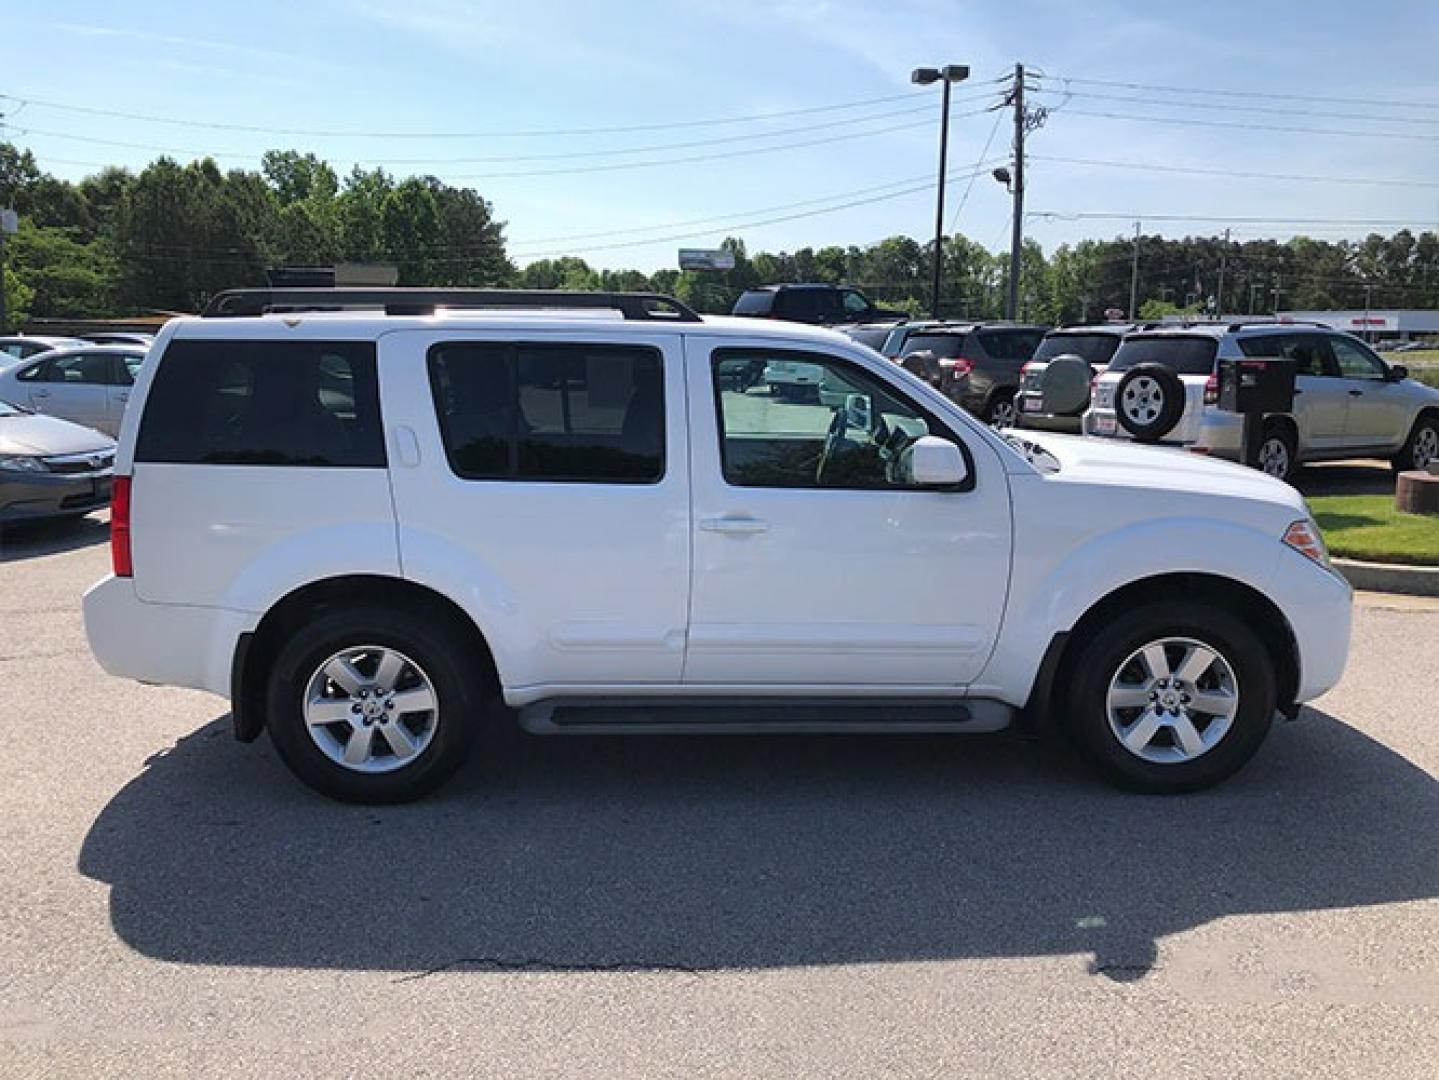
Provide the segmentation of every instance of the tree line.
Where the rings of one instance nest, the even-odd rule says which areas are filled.
[[[403,285],[648,290],[673,295],[704,312],[726,312],[743,289],[768,282],[817,281],[858,285],[878,301],[919,313],[929,311],[933,244],[898,235],[870,244],[749,253],[741,239],[725,239],[736,265],[727,272],[599,270],[577,256],[538,259],[518,268],[507,252],[504,226],[490,201],[469,187],[454,187],[432,176],[397,178],[381,169],[355,168],[343,178],[312,153],[268,151],[258,170],[222,169],[210,158],[184,165],[162,156],[137,173],[110,167],[75,183],[46,174],[28,151],[0,141],[0,205],[19,212],[19,233],[7,238],[4,286],[11,327],[29,318],[73,318],[194,311],[221,288],[265,284],[266,267],[361,262],[393,263]],[[1311,239],[1225,241],[1219,237],[1120,237],[1061,245],[1047,255],[1033,240],[1023,245],[1020,316],[1052,324],[1100,320],[1107,309],[1128,310],[1136,245],[1141,317],[1180,312],[1258,313],[1281,309],[1439,307],[1439,234],[1404,230],[1359,241]],[[959,233],[945,240],[941,313],[953,317],[996,318],[1003,314],[1009,260]]]

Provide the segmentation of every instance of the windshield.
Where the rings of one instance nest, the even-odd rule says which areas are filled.
[[[1067,333],[1045,336],[1034,356],[1035,361],[1047,361],[1066,354],[1078,355],[1091,365],[1108,365],[1122,339],[1119,335],[1104,333]]]
[[[1122,371],[1142,363],[1154,362],[1166,365],[1181,375],[1209,375],[1213,371],[1218,342],[1215,338],[1206,336],[1154,335],[1127,338],[1115,353],[1109,365],[1109,372]]]

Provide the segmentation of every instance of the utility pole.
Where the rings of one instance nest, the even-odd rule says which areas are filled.
[[[1258,291],[1263,287],[1257,283],[1251,280],[1249,288],[1250,288],[1249,315],[1256,315],[1257,295]]]
[[[1272,315],[1277,315],[1280,307],[1279,301],[1283,290],[1280,284],[1280,277],[1276,274],[1274,278],[1274,283],[1271,290],[1273,301]]]
[[[1024,174],[1025,155],[1024,144],[1026,124],[1024,101],[1024,65],[1020,63],[1015,66],[1013,93],[1014,121],[1014,153],[1012,231],[1009,284],[1007,307],[1007,318],[1014,321],[1018,316],[1018,311],[1022,256],[1023,226]]]
[[[1215,318],[1222,318],[1224,303],[1224,291],[1227,251],[1230,241],[1230,228],[1225,228],[1224,239],[1221,255],[1215,303]]]
[[[1364,287],[1365,291],[1365,313],[1363,339],[1367,342],[1372,341],[1370,330],[1371,322],[1370,324],[1372,301],[1372,293],[1373,287],[1372,283],[1366,282]]]
[[[1136,220],[1131,275],[1129,306],[1129,321],[1134,322],[1137,318],[1137,301],[1140,234],[1141,223]]]

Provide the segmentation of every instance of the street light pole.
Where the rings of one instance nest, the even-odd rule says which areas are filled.
[[[951,91],[952,84],[963,81],[969,75],[969,67],[962,65],[949,65],[941,69],[931,68],[918,68],[911,73],[911,82],[917,85],[929,85],[937,81],[942,82],[942,105],[933,264],[933,280],[931,313],[934,318],[941,318],[940,302],[943,260],[943,222],[947,167],[947,152]]]

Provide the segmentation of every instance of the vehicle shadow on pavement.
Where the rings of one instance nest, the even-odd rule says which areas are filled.
[[[71,520],[45,521],[0,527],[0,562],[9,562],[64,553],[108,542],[110,537],[109,518],[86,517]]]
[[[1229,915],[1381,904],[1439,896],[1439,783],[1410,762],[1327,714],[1308,709],[1300,723],[1278,725],[1260,755],[1239,777],[1208,793],[1172,798],[1130,796],[1098,785],[1059,745],[1000,737],[531,737],[505,731],[486,736],[476,760],[436,798],[410,806],[370,808],[333,804],[307,792],[284,771],[265,742],[237,747],[223,716],[154,758],[103,810],[84,842],[79,869],[112,886],[110,910],[119,937],[146,956],[181,963],[390,970],[401,973],[459,970],[713,969],[1090,953],[1093,973],[1139,979],[1155,965],[1158,938]]]
[[[1395,473],[1387,463],[1362,464],[1351,462],[1338,463],[1318,463],[1305,466],[1296,473],[1293,484],[1305,496],[1346,495],[1393,495],[1395,488]]]

